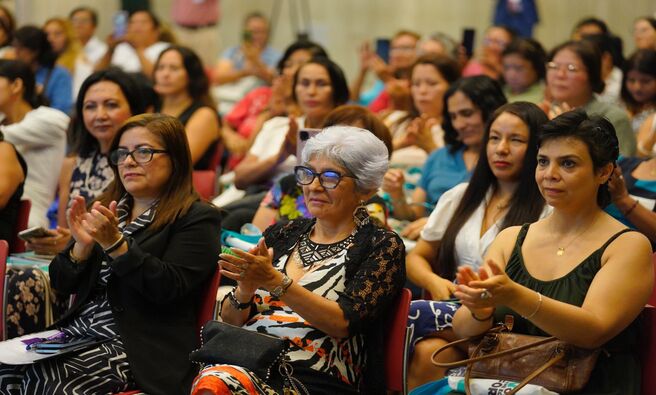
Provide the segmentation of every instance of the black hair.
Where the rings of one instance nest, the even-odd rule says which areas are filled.
[[[568,41],[561,44],[552,49],[548,56],[548,61],[552,61],[558,52],[567,49],[574,52],[578,56],[585,67],[591,89],[595,93],[600,93],[604,91],[605,84],[601,76],[601,55],[597,47],[588,41]]]
[[[316,56],[297,69],[293,81],[292,97],[295,102],[297,102],[296,92],[295,88],[298,82],[299,75],[302,68],[310,64],[317,64],[325,68],[329,75],[332,89],[332,98],[334,107],[347,103],[350,97],[349,90],[345,75],[339,65],[326,57]]]
[[[636,71],[650,76],[656,79],[656,50],[650,49],[644,49],[637,51],[630,56],[625,63],[623,71],[623,76],[621,90],[621,96],[623,101],[629,110],[634,113],[638,112],[642,106],[642,103],[638,103],[632,96],[627,87],[628,73],[631,71]],[[652,104],[656,104],[656,95],[650,99]]]
[[[57,57],[50,44],[44,31],[36,26],[30,25],[19,28],[14,35],[14,42],[36,53],[36,62],[41,66],[50,69],[54,67]]]
[[[23,88],[22,99],[25,100],[33,109],[44,103],[38,94],[36,92],[35,75],[31,68],[25,63],[18,60],[0,59],[0,77],[6,78],[11,82],[12,82],[18,79],[22,80]]]
[[[486,129],[478,161],[474,169],[468,185],[444,233],[437,258],[432,264],[434,272],[444,278],[453,279],[457,266],[455,250],[455,241],[463,226],[485,199],[490,188],[494,189],[498,187],[497,180],[489,164],[487,153],[487,145],[492,124],[502,113],[507,113],[517,116],[528,128],[529,136],[517,187],[510,200],[508,210],[502,222],[499,230],[512,226],[534,222],[538,220],[544,208],[545,202],[535,181],[535,170],[537,163],[537,142],[542,125],[549,120],[543,111],[533,103],[523,102],[512,102],[498,108],[491,117]]]
[[[75,14],[79,12],[87,12],[91,16],[91,20],[94,27],[98,27],[98,17],[97,12],[93,9],[89,7],[85,6],[81,6],[74,8],[69,14],[69,19],[72,19]]]
[[[506,47],[502,53],[502,58],[515,53],[530,63],[537,75],[539,80],[544,80],[546,73],[546,69],[545,65],[546,61],[546,53],[543,47],[538,41],[531,38],[516,38]]]
[[[97,140],[91,135],[84,124],[83,113],[84,100],[87,91],[94,85],[100,82],[107,81],[115,83],[120,89],[125,97],[130,108],[131,115],[136,115],[145,112],[144,101],[141,92],[137,83],[132,77],[118,68],[111,67],[107,69],[95,72],[85,79],[81,86],[76,100],[74,124],[72,131],[71,141],[73,146],[72,151],[78,155],[84,157],[89,156],[91,153],[99,148]]]
[[[296,51],[303,50],[308,51],[311,55],[311,57],[323,56],[324,57],[329,58],[328,54],[322,46],[314,42],[306,40],[301,40],[293,43],[287,47],[282,56],[276,65],[276,69],[280,74],[284,68],[286,62]]]
[[[201,60],[195,52],[190,48],[178,45],[171,45],[160,53],[154,66],[152,79],[155,80],[155,72],[162,57],[166,52],[175,51],[179,53],[182,59],[183,65],[187,74],[188,81],[187,90],[192,99],[196,101],[200,101],[215,108],[215,104],[211,98],[209,92],[209,80],[205,72],[203,64]]]
[[[514,40],[518,35],[518,34],[517,30],[510,26],[503,24],[495,24],[486,29],[486,32],[493,28],[496,28],[504,30],[510,37],[510,41]]]
[[[139,9],[132,11],[129,15],[130,19],[131,18],[137,13],[142,12],[147,13],[156,29],[161,27],[161,23],[159,19],[155,14],[155,13],[148,9]]]
[[[642,20],[647,21],[652,27],[652,28],[656,29],[656,18],[649,16],[643,16],[645,17],[640,17],[635,20],[635,22]]]
[[[592,17],[587,17],[582,19],[575,25],[574,30],[575,31],[579,30],[582,27],[586,25],[594,25],[598,27],[604,35],[605,34],[609,34],[609,30],[607,24],[602,20],[598,18]]]
[[[5,32],[4,33],[6,38],[4,42],[0,43],[0,47],[5,46],[11,45],[13,40],[13,36],[14,32],[11,27],[11,22],[8,21],[4,19],[0,18],[0,29]]]
[[[609,120],[601,116],[590,116],[582,109],[577,109],[562,114],[543,125],[538,143],[540,147],[546,142],[555,139],[570,138],[578,140],[585,144],[592,161],[594,170],[598,170],[610,163],[614,165],[619,155],[619,143],[614,126]],[[599,207],[604,208],[612,201],[607,182],[599,187],[597,195],[597,203]]]
[[[506,98],[499,83],[495,80],[486,76],[481,75],[470,77],[462,78],[451,85],[444,95],[443,102],[443,118],[442,125],[444,132],[444,138],[445,142],[449,147],[449,152],[455,152],[465,145],[459,140],[458,133],[453,126],[451,120],[448,107],[448,99],[457,92],[461,92],[481,111],[481,115],[484,123],[487,123],[495,110],[499,107],[507,102]]]

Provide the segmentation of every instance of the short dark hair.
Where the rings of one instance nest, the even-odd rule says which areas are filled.
[[[129,16],[131,18],[136,14],[142,12],[146,13],[150,18],[153,24],[156,28],[160,28],[161,24],[160,20],[154,12],[148,9],[138,9],[133,11],[132,11]]]
[[[215,105],[209,94],[209,80],[205,72],[203,64],[201,60],[195,52],[190,48],[178,45],[171,45],[160,53],[156,61],[154,66],[152,79],[155,80],[155,71],[162,57],[166,52],[175,51],[179,53],[182,59],[185,70],[187,74],[188,80],[187,90],[189,94],[194,100],[201,101],[206,104],[214,107]]]
[[[516,38],[506,47],[502,53],[502,57],[514,54],[518,55],[530,63],[537,75],[539,80],[544,80],[546,73],[546,69],[545,65],[546,61],[546,53],[543,47],[538,41],[531,38]]]
[[[20,46],[27,48],[36,53],[37,57],[37,62],[39,65],[50,69],[54,67],[57,56],[52,49],[45,32],[41,29],[32,25],[20,27],[14,34],[14,41]]]
[[[89,7],[85,6],[81,6],[74,8],[69,14],[69,19],[72,19],[74,15],[80,12],[86,12],[90,15],[93,26],[96,27],[98,26],[98,17],[97,12],[93,9]]]
[[[441,242],[437,259],[432,264],[434,272],[447,279],[453,279],[456,269],[455,241],[463,226],[469,219],[485,199],[490,188],[497,189],[498,182],[489,164],[487,153],[487,146],[492,123],[503,113],[507,113],[517,116],[528,127],[529,135],[517,187],[510,200],[508,211],[501,224],[499,230],[512,226],[533,222],[538,220],[544,208],[545,202],[535,181],[535,171],[537,163],[537,146],[538,138],[541,128],[548,120],[544,112],[535,104],[521,101],[506,104],[498,108],[490,118],[486,128],[479,157],[465,192],[448,224]]]
[[[495,80],[487,76],[479,75],[460,79],[451,85],[445,93],[443,100],[443,119],[442,123],[445,143],[449,146],[449,151],[454,152],[465,146],[458,138],[458,134],[451,122],[448,109],[448,99],[457,92],[462,92],[481,112],[483,122],[487,123],[496,109],[507,102],[506,98],[499,83]]]
[[[23,62],[18,60],[0,59],[0,77],[6,78],[11,82],[20,79],[23,84],[23,90],[22,99],[29,103],[34,108],[41,104],[36,93],[35,76],[31,68]]]
[[[640,110],[642,103],[638,103],[632,96],[627,87],[628,72],[632,71],[636,71],[650,76],[656,79],[656,50],[650,49],[644,49],[637,51],[630,56],[625,63],[623,72],[623,76],[621,90],[621,96],[628,109],[634,113]],[[656,104],[656,95],[650,99],[652,104]]]
[[[287,60],[291,57],[293,53],[300,50],[304,50],[310,52],[311,57],[321,56],[329,58],[328,54],[322,46],[314,42],[307,40],[300,40],[293,43],[287,47],[282,56],[278,62],[276,66],[277,71],[281,74]]]
[[[300,67],[299,67],[294,76],[292,94],[293,99],[296,103],[297,99],[295,89],[298,82],[298,77],[302,68],[310,64],[317,64],[325,68],[329,75],[332,89],[332,94],[333,104],[335,107],[347,103],[349,99],[349,91],[347,82],[343,70],[333,61],[325,57],[319,56],[311,58],[312,59]]]
[[[95,72],[85,79],[81,86],[76,100],[74,124],[71,138],[73,147],[71,151],[82,157],[86,157],[99,148],[97,140],[91,135],[84,124],[83,113],[84,100],[87,92],[92,86],[100,82],[107,81],[114,83],[118,86],[125,97],[130,108],[131,115],[141,114],[146,110],[141,92],[137,83],[132,77],[118,68],[111,67],[107,69]]]
[[[416,66],[421,64],[433,66],[446,81],[451,84],[458,80],[461,76],[461,71],[459,65],[454,59],[446,55],[426,54],[420,56],[411,67],[411,73]]]
[[[614,165],[619,155],[619,143],[614,126],[609,120],[601,116],[590,116],[581,108],[566,112],[543,125],[538,143],[540,147],[546,142],[554,139],[571,138],[578,140],[585,144],[592,160],[594,171],[598,170],[610,163]],[[602,208],[606,207],[611,201],[607,183],[600,186],[597,195],[597,204]]]
[[[600,29],[602,33],[607,34],[610,32],[607,25],[605,21],[595,17],[586,17],[578,21],[575,26],[573,31],[577,31],[582,27],[586,25],[595,25]]]
[[[636,19],[635,22],[639,21],[640,20],[644,20],[648,22],[652,27],[652,28],[656,29],[656,18],[649,16],[644,16]]]
[[[585,66],[591,88],[594,93],[599,93],[603,92],[605,85],[601,75],[601,55],[597,47],[588,41],[568,41],[555,47],[548,55],[548,61],[552,61],[558,52],[567,49],[575,53],[580,59]]]
[[[388,150],[388,158],[392,156],[393,144],[391,133],[388,127],[372,112],[367,108],[357,105],[343,105],[336,108],[327,115],[322,128],[326,128],[331,126],[342,125],[354,126],[357,122],[361,122],[361,127],[369,131],[377,137],[384,143]]]
[[[421,35],[417,32],[406,29],[402,29],[398,31],[393,35],[392,40],[396,39],[402,36],[409,36],[413,37],[418,43],[421,39]]]

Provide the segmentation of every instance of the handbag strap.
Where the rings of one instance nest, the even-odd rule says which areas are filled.
[[[557,353],[541,366],[536,369],[525,378],[514,388],[505,395],[514,395],[536,377],[553,365],[565,357],[565,352],[562,351]],[[465,374],[464,381],[466,395],[471,395],[470,382],[471,374],[474,362],[468,364]],[[529,347],[522,346],[509,350],[512,351],[519,351],[520,348],[525,349]],[[508,353],[501,352],[489,355],[490,356],[500,356]],[[480,351],[481,345],[480,343],[473,354],[475,355]],[[535,342],[528,345],[530,347],[535,345],[538,343],[543,344],[547,342],[539,341],[541,342]],[[551,338],[547,338],[546,340]]]

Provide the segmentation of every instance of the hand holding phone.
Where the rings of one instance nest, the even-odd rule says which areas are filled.
[[[123,38],[127,33],[127,28],[129,19],[129,15],[127,11],[118,11],[113,17],[113,38],[117,40]]]
[[[303,128],[298,130],[297,141],[297,149],[296,154],[297,162],[300,166],[301,162],[302,152],[308,140],[312,138],[322,131],[320,130],[322,129]]]
[[[18,233],[18,237],[25,241],[29,241],[31,239],[35,239],[53,236],[52,232],[42,227],[39,226],[26,229]]]
[[[380,58],[386,63],[389,63],[389,59],[390,47],[391,43],[390,39],[384,38],[380,38],[376,40],[376,55]]]

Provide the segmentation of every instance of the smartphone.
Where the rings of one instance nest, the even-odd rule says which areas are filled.
[[[124,37],[127,32],[127,28],[129,20],[129,15],[127,11],[122,10],[115,13],[113,17],[113,35],[114,39],[119,39]]]
[[[297,136],[297,153],[296,151],[297,162],[300,166],[301,162],[302,152],[304,147],[308,140],[320,133],[321,129],[303,128],[299,130]]]
[[[474,52],[475,29],[471,28],[463,28],[462,40],[461,44],[465,49],[467,57],[471,58]]]
[[[389,59],[390,45],[391,42],[390,39],[384,38],[380,38],[376,39],[376,52],[377,56],[381,58],[385,63],[389,63]]]
[[[18,235],[22,240],[29,241],[29,239],[49,237],[53,235],[46,229],[42,227],[39,226],[26,229],[18,233]]]

